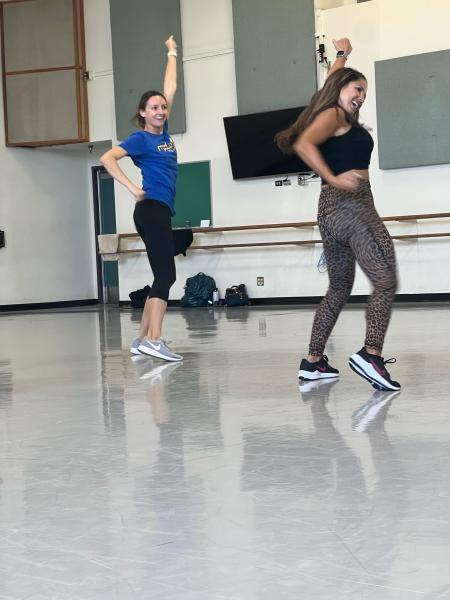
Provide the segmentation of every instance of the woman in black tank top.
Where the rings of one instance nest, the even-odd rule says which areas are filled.
[[[391,238],[375,209],[370,187],[368,171],[373,145],[371,134],[359,123],[359,111],[366,97],[367,81],[363,74],[345,66],[345,59],[351,51],[350,42],[346,38],[333,42],[338,51],[337,58],[322,89],[318,91],[293,125],[276,135],[277,145],[286,153],[295,153],[321,176],[323,185],[319,200],[318,221],[323,243],[329,278],[329,287],[315,315],[310,342],[308,357],[300,361],[299,380],[336,379],[340,371],[330,366],[323,350],[338,317],[352,290],[357,262],[372,284],[373,291],[368,303],[366,316],[367,326],[363,348],[350,357],[349,364],[353,371],[367,380],[377,389],[396,391],[400,389],[400,384],[392,380],[385,366],[386,362],[382,357],[383,344],[397,287],[395,252]]]

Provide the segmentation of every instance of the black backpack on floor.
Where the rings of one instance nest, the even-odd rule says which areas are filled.
[[[213,278],[201,272],[196,275],[187,279],[185,287],[185,293],[181,299],[180,305],[183,307],[200,307],[211,306],[213,303],[213,292],[216,288],[216,284]]]

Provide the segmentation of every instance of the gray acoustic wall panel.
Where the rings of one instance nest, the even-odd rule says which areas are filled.
[[[379,159],[380,168],[388,169],[450,163],[450,126],[449,109],[450,87],[450,50],[447,50],[375,62]]]
[[[317,88],[314,9],[314,0],[233,0],[233,17],[237,94],[239,114],[243,114],[306,105]]]
[[[129,122],[136,111],[137,104],[143,92],[152,89],[163,91],[164,72],[167,60],[167,50],[163,42],[173,33],[178,45],[177,74],[178,83],[176,96],[169,124],[171,133],[183,133],[186,129],[183,74],[182,65],[182,48],[180,6],[179,0],[110,0],[114,80],[116,112],[117,138],[121,141],[137,128]]]

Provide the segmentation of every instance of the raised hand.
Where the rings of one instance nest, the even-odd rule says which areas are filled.
[[[166,48],[167,46],[168,51],[176,51],[177,49],[177,44],[173,36],[174,35],[170,35],[168,39],[165,42]]]
[[[342,38],[337,40],[333,39],[332,41],[337,51],[344,51],[346,55],[349,55],[352,51],[352,47],[349,39],[347,38]]]

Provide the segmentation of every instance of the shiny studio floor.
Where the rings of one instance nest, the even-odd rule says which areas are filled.
[[[404,385],[399,394],[377,393],[347,367],[347,357],[362,346],[364,309],[354,306],[343,313],[327,350],[331,363],[341,369],[340,382],[298,390],[297,361],[307,345],[313,310],[293,307],[168,311],[165,336],[186,358],[180,366],[145,358],[131,360],[128,344],[137,331],[139,315],[126,310],[87,309],[0,314],[0,599],[10,600],[450,600],[450,306],[444,305],[401,306],[395,310],[386,345],[386,357],[398,357],[390,372]]]

